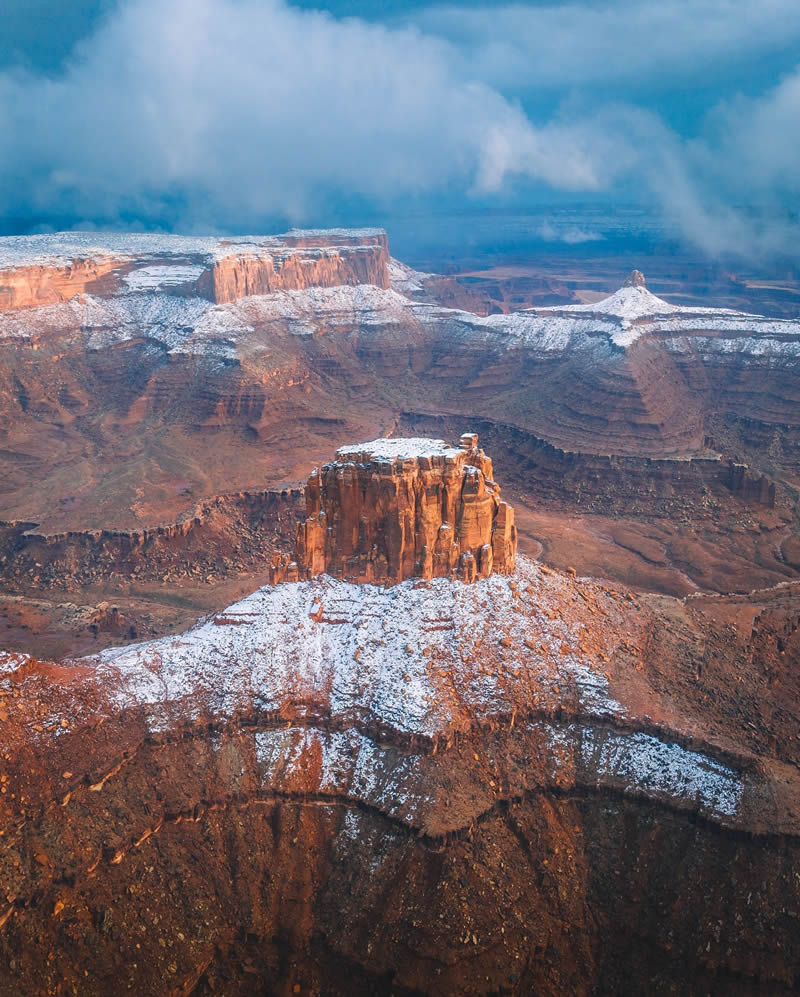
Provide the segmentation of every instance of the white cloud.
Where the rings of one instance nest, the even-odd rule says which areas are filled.
[[[490,83],[496,58],[485,53],[468,67],[462,56],[484,25],[487,53],[499,38],[509,49],[508,78],[525,71],[513,58],[539,59],[528,74],[550,76],[568,92],[575,74],[594,79],[612,56],[635,68],[651,60],[702,58],[697,17],[718,26],[726,12],[745,11],[741,0],[702,0],[692,20],[688,0],[614,7],[501,8],[492,13],[459,11],[467,26],[449,40],[414,27],[392,27],[292,8],[282,0],[124,0],[118,11],[79,47],[61,76],[0,72],[0,211],[7,216],[77,216],[107,224],[116,219],[149,225],[164,218],[179,228],[240,229],[279,214],[299,223],[324,217],[327,207],[352,197],[395,208],[418,196],[456,198],[497,193],[519,176],[563,191],[620,191],[661,207],[694,242],[710,252],[783,250],[797,236],[784,226],[760,227],[730,206],[738,201],[784,203],[797,192],[800,71],[757,100],[732,100],[714,110],[700,136],[689,143],[670,130],[657,115],[630,102],[579,112],[566,110],[550,121],[535,125],[520,107]],[[771,39],[777,29],[745,13],[743,23],[719,27],[725,37],[710,47],[743,45],[747,28]],[[790,30],[797,19],[785,0],[765,0],[771,14],[785,13]],[[554,25],[551,38],[538,33],[531,51],[531,25]],[[423,22],[444,23],[441,9]],[[685,48],[669,55],[680,38]],[[584,12],[589,21],[569,21]]]
[[[16,141],[6,145],[0,163],[7,211],[15,198],[25,197],[42,211],[66,202],[85,215],[146,212],[175,193],[187,193],[195,212],[221,223],[240,224],[249,217],[278,212],[300,219],[314,211],[329,191],[353,192],[376,200],[451,189],[497,190],[514,171],[563,187],[581,189],[598,185],[592,162],[560,129],[536,130],[521,111],[490,87],[456,76],[445,44],[413,29],[394,29],[297,10],[275,0],[133,0],[81,47],[60,79],[0,76],[0,111]]]
[[[800,5],[794,0],[662,0],[628,0],[600,3],[576,0],[546,4],[490,4],[471,10],[457,4],[443,4],[413,13],[414,21],[431,34],[453,41],[461,58],[478,77],[501,87],[573,87],[620,82],[669,88],[683,85],[685,80],[755,52],[763,58],[768,51],[784,51],[792,39],[800,40]]]
[[[577,245],[589,242],[602,241],[605,237],[597,232],[590,231],[575,225],[568,225],[564,227],[557,226],[551,220],[545,220],[536,230],[536,235],[546,242],[562,242],[568,245]]]

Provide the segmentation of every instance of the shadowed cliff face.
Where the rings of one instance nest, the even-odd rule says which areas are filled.
[[[797,675],[779,649],[796,654],[799,631],[777,605],[746,638],[733,636],[723,614],[674,600],[637,602],[610,588],[544,571],[522,558],[514,574],[474,582],[408,581],[387,589],[322,578],[262,590],[186,634],[61,665],[6,656],[0,665],[3,772],[0,931],[0,994],[35,993],[62,985],[94,996],[121,986],[151,994],[353,994],[620,994],[694,992],[789,995],[800,973],[797,931],[800,787],[795,713],[763,711],[775,683],[784,683],[784,702],[797,702]]]

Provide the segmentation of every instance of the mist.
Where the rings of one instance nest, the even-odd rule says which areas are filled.
[[[376,21],[291,6],[281,0],[125,0],[98,19],[58,68],[35,68],[21,60],[0,72],[0,213],[21,229],[40,227],[43,219],[65,219],[74,227],[144,227],[191,232],[257,230],[277,218],[293,224],[323,224],[355,204],[361,214],[448,207],[455,212],[485,203],[531,205],[560,192],[642,203],[677,226],[685,239],[709,254],[793,254],[798,232],[793,217],[799,177],[800,68],[795,67],[757,92],[718,93],[691,133],[678,131],[658,101],[638,99],[637,81],[646,81],[650,90],[685,85],[705,57],[716,66],[785,47],[786,39],[800,33],[800,12],[784,0],[772,0],[760,14],[736,0],[710,0],[695,9],[693,31],[686,31],[689,6],[682,0],[663,5],[582,5],[457,9],[428,6],[405,18]],[[603,237],[580,227],[576,241]]]

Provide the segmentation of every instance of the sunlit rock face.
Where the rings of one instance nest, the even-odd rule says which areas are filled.
[[[307,517],[299,527],[294,558],[275,564],[272,581],[307,579],[322,573],[358,582],[397,583],[409,578],[456,577],[469,582],[496,572],[509,573],[514,569],[517,541],[513,508],[500,498],[500,487],[493,479],[492,462],[479,447],[476,434],[465,433],[456,448],[443,441],[423,438],[381,439],[337,450],[336,460],[313,471],[306,486]]]
[[[310,288],[368,285],[386,289],[390,286],[388,239],[383,229],[334,229],[330,230],[293,230],[282,235],[228,239],[115,233],[59,233],[54,235],[13,237],[3,240],[0,250],[0,313],[65,303],[83,294],[106,300],[141,293],[206,298],[220,305],[243,297]]]

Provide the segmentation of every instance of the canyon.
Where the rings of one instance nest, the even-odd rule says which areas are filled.
[[[788,590],[760,614],[731,603],[641,597],[521,558],[480,578],[410,576],[385,587],[309,571],[308,580],[268,585],[180,635],[54,663],[8,652],[0,658],[0,714],[4,763],[0,863],[7,907],[2,910],[0,992],[106,994],[117,980],[142,993],[364,993],[633,993],[633,980],[649,979],[655,994],[689,983],[734,994],[789,994],[800,975],[796,863],[800,826],[800,742],[795,738],[800,616]],[[464,460],[488,460],[476,450],[400,438],[340,450],[327,475],[356,468],[368,484],[372,459],[461,463],[459,486],[471,496]],[[326,504],[329,516],[349,519],[352,490],[335,490]],[[319,484],[312,476],[305,499],[317,509]],[[743,608],[747,626],[729,623]]]
[[[637,270],[615,292],[595,300],[554,299],[514,312],[452,308],[480,295],[394,261],[381,230],[332,230],[232,240],[71,233],[0,241],[0,627],[0,984],[0,993],[307,994],[671,994],[791,995],[800,985],[800,776],[800,524],[800,321],[659,299]]]

